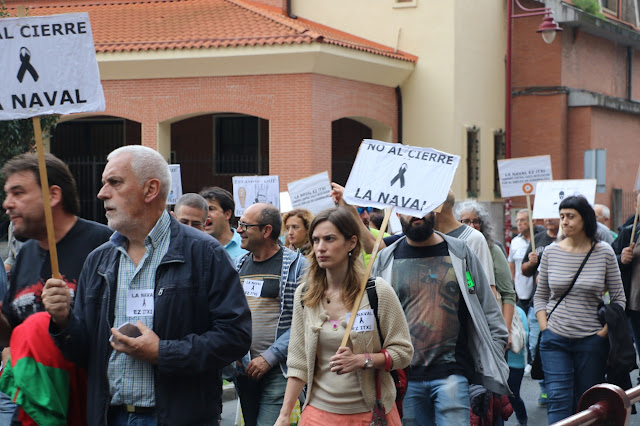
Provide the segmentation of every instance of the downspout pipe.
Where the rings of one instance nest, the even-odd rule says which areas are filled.
[[[297,16],[292,14],[291,9],[292,11],[291,4],[291,0],[282,0],[282,11],[284,15],[292,19],[297,19],[298,17]]]
[[[402,94],[400,86],[396,86],[395,90],[397,107],[397,137],[398,143],[403,144],[403,119]]]
[[[627,57],[628,65],[627,63],[628,79],[628,94],[627,96],[629,101],[633,101],[633,65],[634,51],[633,47],[629,46],[627,48]]]

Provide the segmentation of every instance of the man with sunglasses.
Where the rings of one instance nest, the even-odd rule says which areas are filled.
[[[237,230],[241,238],[241,247],[250,252],[236,259],[236,265],[252,315],[252,341],[250,352],[242,361],[241,371],[236,378],[235,383],[239,395],[245,422],[248,426],[259,425],[273,425],[278,418],[283,402],[286,385],[286,365],[293,308],[294,293],[300,282],[306,261],[301,254],[280,246],[279,239],[282,223],[279,210],[272,205],[264,203],[258,203],[248,207],[240,218]]]

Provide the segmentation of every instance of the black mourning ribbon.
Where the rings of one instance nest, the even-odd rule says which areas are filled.
[[[407,169],[407,164],[403,163],[399,169],[399,171],[397,175],[391,180],[390,184],[392,187],[396,181],[400,180],[400,185],[402,189],[405,185],[405,182],[404,175]]]
[[[20,48],[20,56],[21,66],[19,70],[17,75],[17,79],[22,83],[25,75],[27,71],[28,71],[37,83],[39,77],[37,72],[33,66],[30,62],[31,56],[30,51],[25,47]]]

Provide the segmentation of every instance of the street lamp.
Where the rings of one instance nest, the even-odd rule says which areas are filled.
[[[507,0],[507,17],[508,21],[507,30],[506,74],[506,97],[505,120],[505,153],[506,158],[511,158],[511,142],[512,88],[512,28],[514,19],[535,16],[544,16],[543,21],[536,32],[541,33],[544,43],[551,44],[554,40],[557,32],[562,30],[553,18],[553,12],[550,7],[536,8],[526,8],[522,6],[518,0]],[[505,199],[505,242],[508,248],[511,238],[511,228],[510,199]],[[523,13],[514,15],[514,2]]]

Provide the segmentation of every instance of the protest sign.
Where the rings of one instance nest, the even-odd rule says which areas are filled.
[[[232,178],[233,184],[233,194],[235,205],[235,216],[240,218],[246,208],[255,203],[269,203],[280,209],[279,176],[236,176]]]
[[[537,185],[535,203],[533,210],[533,219],[559,218],[559,205],[565,197],[581,195],[593,206],[595,202],[596,183],[596,179],[584,179],[582,180],[562,180],[538,182]]]
[[[639,164],[638,171],[636,181],[634,188],[634,191],[640,191],[640,166]]]
[[[167,204],[171,205],[175,205],[178,199],[183,195],[181,177],[181,169],[179,164],[171,164],[169,166],[171,178],[171,189],[168,197]]]
[[[395,208],[398,213],[411,215],[417,217],[423,217],[445,201],[461,157],[432,149],[364,139],[362,143],[345,187],[344,198],[348,204],[381,208]]]
[[[536,183],[540,181],[547,181],[552,180],[552,175],[551,160],[549,155],[542,156],[526,157],[498,160],[498,169],[502,198],[517,196],[532,195],[536,193]]]
[[[290,211],[293,209],[290,197],[288,192],[280,192],[280,211],[281,213],[285,213]]]
[[[331,189],[331,185],[327,171],[302,179],[292,182],[288,184],[289,194],[293,208],[303,208],[311,211],[314,215],[325,209],[335,207],[335,204],[330,196]]]
[[[48,178],[46,170],[40,115],[51,114],[67,114],[75,112],[95,112],[104,111],[105,103],[97,65],[88,13],[26,18],[25,6],[17,5],[18,18],[0,18],[0,73],[3,77],[3,83],[0,87],[0,121],[32,117],[42,194],[52,277],[60,279],[55,233],[51,208]]]
[[[75,13],[40,17],[0,18],[0,73],[3,77],[3,82],[0,86],[0,120],[17,119],[49,114],[67,114],[81,112],[97,112],[105,110],[105,102],[96,57],[92,33],[88,13]]]

